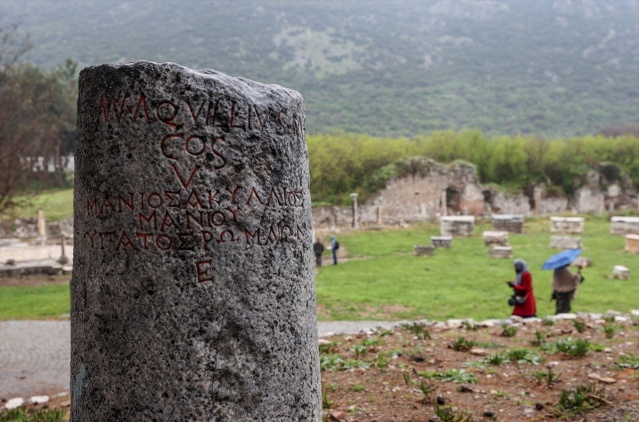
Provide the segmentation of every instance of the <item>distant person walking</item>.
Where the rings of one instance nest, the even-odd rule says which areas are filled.
[[[527,264],[523,259],[516,259],[514,262],[514,268],[516,273],[516,277],[514,281],[508,281],[507,283],[514,291],[514,296],[509,303],[514,306],[512,315],[528,318],[536,317],[536,303],[533,290],[532,277]]]
[[[320,239],[321,238],[316,238],[316,240],[314,244],[313,245],[313,250],[315,255],[316,261],[316,265],[321,267],[322,263],[322,255],[325,249],[324,245],[323,244]]]
[[[333,265],[337,265],[337,251],[339,248],[339,243],[334,236],[330,236],[331,242],[331,248],[333,260]]]
[[[567,313],[571,313],[571,301],[575,299],[577,290],[579,286],[585,279],[581,273],[583,266],[580,265],[575,275],[568,270],[568,265],[555,269],[553,278],[552,287],[553,291],[551,299],[556,300],[556,314]]]

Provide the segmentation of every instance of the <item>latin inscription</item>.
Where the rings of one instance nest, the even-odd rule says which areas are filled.
[[[305,246],[310,245],[309,228],[285,221],[274,222],[255,228],[242,224],[242,215],[249,213],[258,215],[277,210],[305,208],[304,191],[299,187],[282,185],[267,188],[255,186],[229,186],[216,190],[200,189],[195,181],[202,171],[217,171],[229,165],[225,135],[228,131],[259,132],[270,125],[280,134],[303,136],[302,120],[299,116],[289,115],[285,111],[259,110],[254,104],[208,99],[151,102],[143,95],[98,98],[98,125],[147,124],[161,123],[169,132],[157,140],[157,151],[180,187],[158,191],[122,192],[87,198],[83,211],[87,217],[104,221],[114,217],[132,219],[131,229],[102,231],[94,228],[85,232],[82,240],[87,247],[131,253],[178,251],[190,251],[199,257],[194,259],[193,268],[197,283],[214,281],[215,263],[212,258],[205,258],[206,254],[222,244],[233,244],[248,247],[273,247],[284,242],[294,241]],[[215,136],[205,131],[206,127],[220,127],[220,134]]]

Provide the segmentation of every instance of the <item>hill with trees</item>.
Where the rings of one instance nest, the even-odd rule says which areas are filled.
[[[0,23],[20,22],[20,30],[30,32],[34,47],[24,58],[45,69],[55,67],[70,57],[82,67],[101,63],[139,60],[172,61],[194,68],[212,68],[233,75],[288,86],[301,92],[306,100],[308,133],[317,134],[340,130],[386,137],[413,136],[439,130],[477,128],[489,136],[527,134],[543,137],[567,137],[591,134],[608,125],[639,124],[639,0],[517,0],[459,0],[319,2],[266,1],[202,1],[92,0],[3,0],[0,4]]]

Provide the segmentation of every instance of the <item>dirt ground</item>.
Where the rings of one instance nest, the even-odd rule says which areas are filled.
[[[407,325],[392,331],[379,331],[372,335],[338,336],[321,340],[321,352],[324,417],[326,421],[454,421],[603,421],[639,421],[639,319],[625,321],[581,320],[585,325],[581,334],[571,320],[519,325],[513,337],[506,337],[502,326],[479,328],[471,324],[457,328],[430,326],[424,327]],[[603,327],[611,327],[613,338],[606,338]]]

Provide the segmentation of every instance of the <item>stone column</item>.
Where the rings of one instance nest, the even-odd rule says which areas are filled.
[[[442,190],[441,197],[441,207],[440,212],[442,216],[447,216],[447,195],[446,190]]]
[[[263,421],[320,421],[322,416],[311,232],[312,224],[303,99],[299,93],[276,85],[267,85],[209,70],[196,71],[171,63],[139,62],[121,65],[102,65],[84,69],[80,74],[76,147],[74,272],[71,284],[71,367],[72,421],[158,420]]]
[[[352,228],[358,228],[358,205],[357,201],[358,195],[357,193],[352,193],[351,192],[350,197],[352,201]]]
[[[46,225],[46,221],[44,213],[44,211],[40,210],[38,211],[37,220],[37,227],[38,237],[37,242],[42,245],[46,245],[47,240]]]

